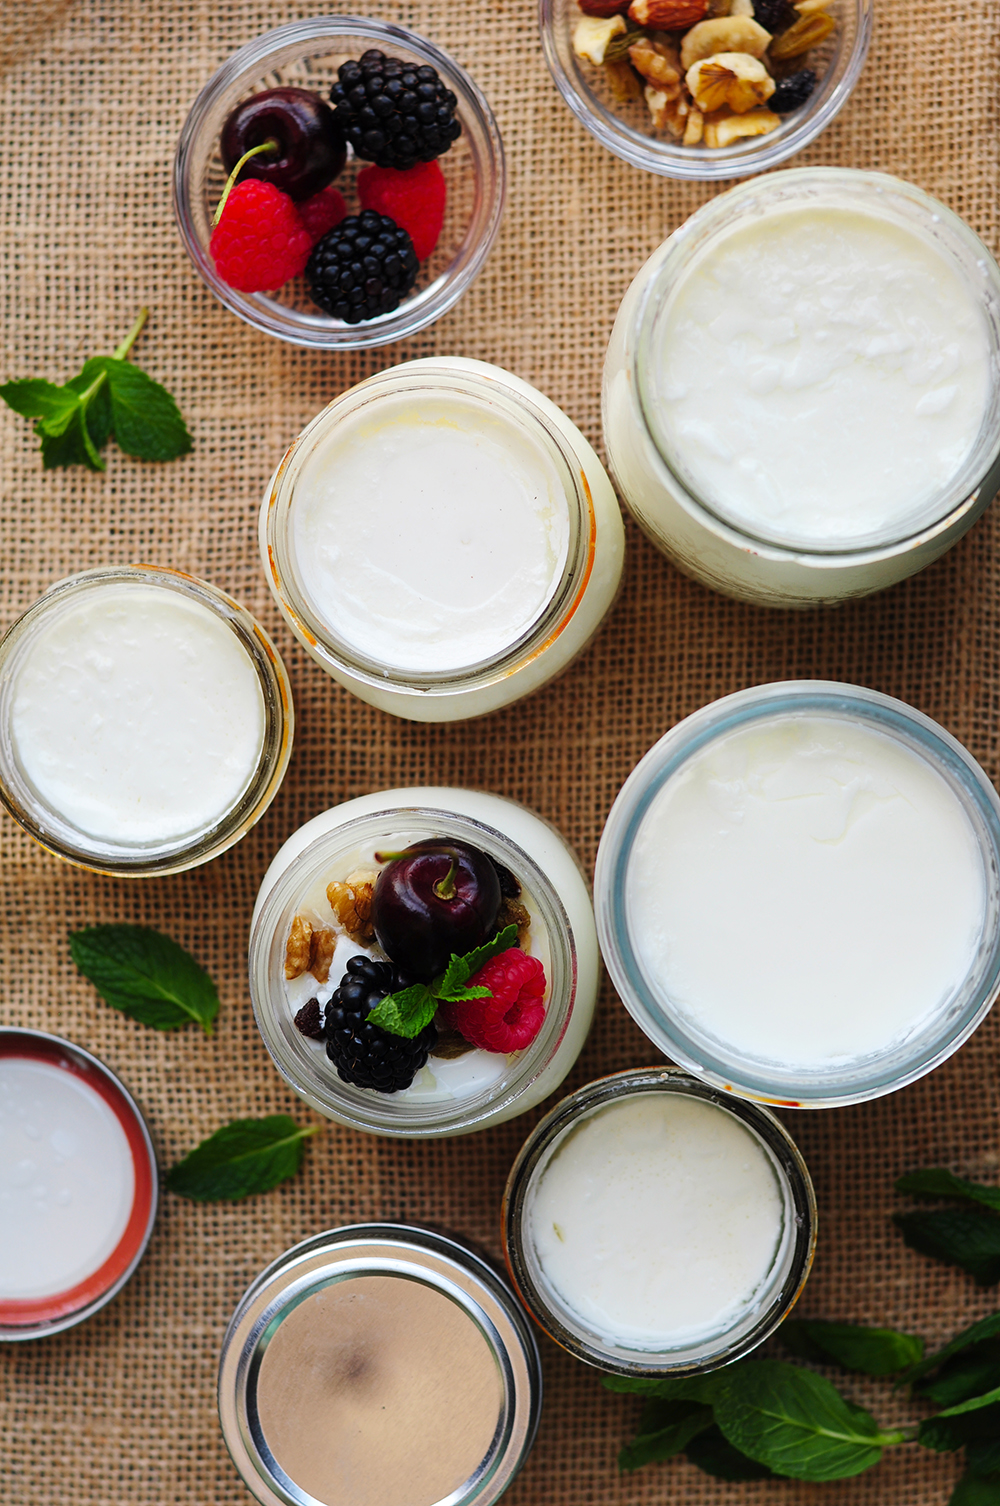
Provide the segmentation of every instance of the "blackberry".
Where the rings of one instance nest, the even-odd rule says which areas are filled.
[[[394,310],[414,285],[419,265],[410,235],[392,219],[366,209],[359,215],[348,216],[319,240],[313,249],[305,269],[313,300],[328,313],[351,325]]]
[[[754,0],[753,19],[772,35],[787,29],[800,18],[790,0]]]
[[[814,90],[817,81],[815,72],[809,69],[802,69],[790,75],[778,83],[776,90],[767,103],[767,107],[778,114],[789,113],[804,104]]]
[[[338,82],[332,87],[330,96],[335,122],[358,156],[379,166],[406,170],[421,162],[429,162],[448,151],[461,132],[461,123],[454,118],[457,100],[453,92],[445,88],[436,70],[428,65],[416,66],[373,49],[365,52],[359,61],[349,61],[338,67]]]
[[[395,1035],[367,1022],[367,1015],[385,996],[408,986],[409,981],[388,963],[374,961],[363,954],[348,959],[347,970],[325,1009],[326,1052],[342,1081],[389,1094],[409,1087],[418,1071],[424,1066],[437,1038],[436,1026],[432,1022],[413,1039]]]

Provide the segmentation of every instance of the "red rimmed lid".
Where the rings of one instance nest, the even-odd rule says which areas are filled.
[[[28,1030],[0,1029],[0,1060],[15,1059],[48,1065],[70,1074],[109,1107],[125,1137],[133,1169],[133,1194],[126,1224],[110,1254],[83,1279],[62,1291],[33,1298],[17,1299],[0,1296],[0,1338],[34,1337],[81,1321],[111,1298],[128,1279],[145,1249],[152,1228],[157,1202],[157,1175],[155,1159],[146,1126],[132,1099],[111,1072],[87,1052],[57,1037]]]

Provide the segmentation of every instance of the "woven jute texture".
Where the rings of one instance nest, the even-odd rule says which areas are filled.
[[[296,747],[286,783],[264,821],[229,855],[189,875],[137,883],[93,877],[46,855],[2,816],[0,1020],[61,1032],[105,1059],[139,1099],[164,1167],[229,1118],[283,1111],[309,1117],[272,1068],[250,1014],[244,953],[253,898],[271,854],[298,823],[342,799],[397,784],[434,783],[484,787],[522,800],[558,824],[589,866],[612,798],[639,757],[672,723],[716,697],[764,681],[808,675],[855,682],[905,698],[957,734],[995,779],[1000,775],[1000,583],[994,511],[938,565],[886,594],[839,610],[793,614],[739,606],[683,579],[629,526],[625,589],[594,645],[560,681],[523,704],[479,722],[444,729],[406,724],[371,710],[329,681],[293,642],[271,605],[254,544],[255,515],[264,484],[287,442],[326,401],[356,380],[406,357],[454,353],[500,363],[543,389],[599,444],[599,369],[616,306],[641,261],[714,190],[662,181],[621,165],[584,132],[561,103],[542,61],[533,0],[372,0],[367,10],[434,38],[470,69],[496,110],[508,153],[511,192],[503,229],[485,273],[453,312],[413,342],[361,356],[314,355],[258,336],[219,306],[191,271],[171,220],[168,175],[186,109],[208,76],[239,44],[312,8],[260,0],[5,0],[0,19],[0,132],[3,376],[68,377],[88,355],[112,349],[144,302],[153,312],[137,356],[177,397],[196,437],[193,454],[172,466],[142,465],[112,451],[106,475],[41,471],[28,423],[2,410],[0,619],[5,626],[54,580],[97,563],[143,560],[190,569],[242,599],[273,630],[291,672],[298,715]],[[149,1251],[132,1283],[101,1315],[62,1337],[0,1349],[0,1496],[11,1506],[230,1506],[248,1499],[222,1447],[213,1399],[223,1328],[248,1281],[285,1247],[327,1226],[373,1217],[425,1221],[471,1238],[499,1257],[498,1214],[505,1174],[540,1110],[490,1132],[433,1144],[382,1141],[333,1126],[310,1142],[300,1177],[246,1204],[198,1206],[166,1194]],[[872,1106],[786,1117],[814,1174],[821,1213],[820,1251],[802,1306],[805,1315],[897,1326],[939,1341],[995,1303],[964,1277],[905,1250],[889,1221],[896,1175],[927,1163],[995,1182],[1000,1172],[996,1018],[929,1078]],[[841,118],[800,161],[890,170],[944,199],[998,250],[997,0],[878,0],[875,45],[857,91]],[[947,1500],[957,1465],[949,1457],[903,1448],[854,1482],[722,1485],[680,1460],[621,1478],[614,1456],[636,1417],[635,1402],[603,1392],[597,1375],[542,1341],[547,1392],[538,1446],[510,1493],[511,1506],[657,1502],[936,1506]],[[223,1002],[213,1039],[192,1028],[163,1036],[115,1014],[72,969],[67,931],[109,919],[148,923],[181,940],[216,977]],[[659,1058],[606,986],[594,1031],[568,1086]],[[848,1378],[840,1383],[888,1423],[910,1411],[908,1402]]]

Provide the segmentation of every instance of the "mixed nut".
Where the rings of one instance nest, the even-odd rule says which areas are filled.
[[[741,138],[768,134],[780,125],[782,117],[804,104],[816,86],[816,72],[802,65],[808,52],[832,35],[837,23],[829,11],[831,0],[661,0],[577,0],[581,14],[573,33],[573,50],[579,58],[604,70],[616,99],[623,103],[644,98],[655,131],[666,131],[685,146],[725,147]]]

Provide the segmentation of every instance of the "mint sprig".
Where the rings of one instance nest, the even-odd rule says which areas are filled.
[[[209,1036],[220,1005],[215,983],[188,952],[174,940],[152,929],[120,923],[90,927],[70,934],[69,941],[73,962],[110,1006],[155,1029],[170,1030],[196,1021]]]
[[[452,954],[446,970],[429,984],[416,984],[385,997],[368,1015],[368,1020],[389,1033],[410,1039],[415,1038],[433,1019],[440,1002],[465,1002],[489,996],[490,990],[481,986],[467,987],[468,979],[493,958],[515,945],[517,937],[517,926],[511,925],[501,930],[492,940],[462,956]]]
[[[16,412],[35,421],[35,430],[40,439],[44,469],[80,464],[99,472],[106,468],[100,453],[113,433],[119,448],[129,455],[148,461],[168,461],[189,452],[192,446],[191,436],[171,394],[126,358],[148,319],[148,309],[142,308],[128,334],[111,356],[92,357],[78,374],[62,386],[37,378],[11,381],[0,386],[0,397]]]
[[[259,1119],[240,1119],[225,1125],[200,1144],[168,1172],[165,1186],[179,1195],[195,1201],[233,1201],[269,1190],[299,1171],[305,1139],[319,1132],[319,1125],[300,1126],[288,1115],[274,1115]]]

